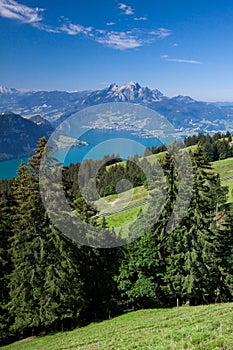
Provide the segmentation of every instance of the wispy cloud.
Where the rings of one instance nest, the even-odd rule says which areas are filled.
[[[169,58],[169,56],[167,55],[163,55],[160,57],[166,61],[171,62],[183,63],[194,64],[202,64],[202,62],[195,60],[191,59],[187,59],[173,58]]]
[[[106,46],[116,49],[121,50],[132,49],[140,47],[151,44],[157,40],[162,40],[173,33],[169,30],[167,30],[167,35],[161,34],[160,28],[152,33],[135,28],[129,31],[123,31],[119,32],[115,31],[96,30],[97,35],[94,35],[96,41]]]
[[[143,43],[140,38],[139,38],[131,32],[121,32],[113,31],[107,32],[108,31],[100,33],[101,35],[96,37],[95,40],[100,43],[106,46],[108,46],[112,48],[120,50],[131,49],[139,47],[143,45]]]
[[[157,28],[159,29],[150,32],[150,34],[155,36],[160,39],[163,39],[171,35],[172,34],[171,30],[164,28]]]
[[[122,9],[122,12],[126,15],[133,15],[134,13],[134,11],[131,6],[127,5],[123,3],[119,3],[118,6],[121,11]]]
[[[32,25],[38,29],[50,33],[59,34],[64,34],[74,36],[83,35],[88,39],[93,40],[105,46],[118,50],[135,49],[152,43],[157,40],[161,40],[172,34],[170,30],[163,28],[159,28],[153,31],[148,31],[137,28],[133,28],[127,31],[120,31],[105,29],[99,29],[91,27],[85,27],[80,24],[71,23],[68,19],[62,16],[58,19],[58,26],[51,26],[44,23],[42,15],[43,9],[37,8],[33,8],[20,4],[14,0],[0,0],[0,16]],[[118,6],[126,15],[130,15],[134,14],[134,10],[129,6],[120,2]],[[142,21],[148,19],[145,17],[135,17],[134,21]],[[114,22],[109,22],[105,25],[109,27],[114,25]]]
[[[83,34],[88,35],[92,32],[93,28],[91,27],[85,27],[79,24],[74,24],[70,23],[68,24],[64,24],[59,28],[60,32],[63,32],[69,35],[74,35]]]
[[[137,21],[145,21],[149,19],[145,16],[140,16],[142,17],[135,17],[134,20]]]
[[[26,23],[35,24],[41,21],[42,19],[41,12],[45,10],[38,8],[32,8],[25,5],[20,4],[13,0],[1,0],[0,3],[0,16],[11,19],[19,20],[21,22]]]
[[[61,28],[57,27],[52,27],[47,25],[40,22],[38,23],[34,23],[33,26],[40,30],[45,31],[49,33],[54,33],[52,34],[61,33]]]

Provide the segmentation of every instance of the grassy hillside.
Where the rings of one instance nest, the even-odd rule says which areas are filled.
[[[213,168],[216,172],[220,174],[220,178],[222,179],[231,176],[233,176],[233,158],[228,158],[226,159],[217,161],[212,163]],[[233,201],[232,190],[233,192],[233,178],[222,182],[222,186],[227,186],[228,188],[228,192],[227,201],[228,203],[232,203]]]
[[[94,202],[95,207],[100,211],[100,214],[107,213],[109,213],[115,210],[134,205],[145,201],[148,200],[148,193],[144,186],[139,186],[118,194],[115,194],[100,198],[100,199]]]
[[[220,178],[224,178],[226,177],[233,176],[233,158],[228,158],[226,159],[217,161],[212,163],[214,170],[220,174]]]
[[[144,186],[139,186],[130,190],[117,194],[107,196],[100,199],[94,202],[95,207],[100,211],[100,214],[107,214],[113,212],[117,210],[138,204],[148,200],[148,193]],[[105,217],[109,228],[114,227],[116,232],[124,225],[124,230],[123,234],[127,236],[129,226],[137,217],[139,213],[145,206],[133,208]],[[101,224],[102,220],[103,219],[99,218],[97,223]]]
[[[138,203],[142,203],[148,199],[148,194],[144,186],[140,186],[128,191],[124,192],[120,194],[112,195],[102,198],[95,202],[95,207],[99,210],[101,214],[110,212]],[[136,218],[140,210],[140,207],[135,208],[127,210],[120,213],[115,214],[106,217],[106,221],[109,227],[114,227],[117,231],[118,227],[124,226],[125,233],[127,234],[127,228]],[[218,161],[212,163],[212,166],[215,171],[220,174],[221,179],[226,177],[233,176],[233,158],[230,158]],[[227,186],[228,190],[227,203],[232,203],[233,201],[232,190],[233,192],[233,179],[231,179],[222,182],[222,186]],[[165,152],[162,152],[161,154],[148,156],[147,158],[150,162],[154,162],[155,158],[161,157],[160,158],[164,157]],[[142,209],[146,208],[144,204],[141,208]],[[192,146],[188,149],[195,148],[195,146]],[[98,220],[101,222],[101,219]]]
[[[105,349],[110,350],[144,350],[148,349],[169,350],[195,349],[202,350],[233,349],[233,303],[204,306],[193,307],[185,306],[179,308],[165,309],[143,310],[126,314],[115,318],[111,320],[93,324],[70,332],[59,333],[49,336],[23,340],[1,348],[5,350],[64,350],[68,349],[83,350]]]

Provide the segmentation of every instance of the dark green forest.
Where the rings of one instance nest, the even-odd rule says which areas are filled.
[[[166,177],[165,183],[157,177],[154,182],[168,193],[164,207],[158,219],[146,232],[143,220],[133,229],[143,233],[140,238],[131,243],[115,248],[97,248],[83,245],[72,240],[58,230],[49,219],[40,196],[39,179],[40,160],[48,142],[43,137],[27,165],[23,163],[19,166],[17,178],[0,182],[0,209],[1,213],[0,238],[0,340],[2,344],[29,336],[71,329],[96,321],[109,318],[126,311],[144,308],[169,307],[186,304],[193,305],[233,301],[233,209],[226,201],[226,189],[221,187],[219,175],[211,169],[210,161],[229,157],[233,155],[229,143],[231,136],[227,135],[227,147],[221,135],[210,137],[200,135],[186,138],[185,145],[199,144],[190,154],[193,167],[193,181],[191,202],[184,217],[168,235],[166,229],[175,204],[179,186],[178,175],[173,157],[169,152],[159,161]],[[95,225],[107,226],[105,220],[100,224],[95,219],[96,210],[90,207],[82,197],[79,186],[85,187],[91,176],[91,163],[95,162],[97,171],[97,188],[101,196],[115,193],[116,183],[123,178],[129,180],[133,186],[148,185],[145,174],[136,164],[137,154],[135,159],[128,159],[124,165],[120,161],[120,156],[116,156],[114,162],[107,156],[100,162],[87,160],[82,168],[81,180],[77,181],[80,164],[72,164],[62,169],[63,188],[65,192],[67,201],[72,208],[82,219]],[[158,198],[154,198],[154,211],[150,212],[151,217],[156,214]],[[153,171],[153,166],[144,158],[144,166]],[[51,156],[48,160],[48,165],[56,161]],[[159,153],[154,148],[151,153]],[[162,146],[160,152],[166,149]]]

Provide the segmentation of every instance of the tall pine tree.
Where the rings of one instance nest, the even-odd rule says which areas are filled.
[[[79,263],[80,256],[78,246],[65,237],[51,224],[44,207],[40,196],[39,185],[39,171],[41,158],[47,143],[44,137],[42,138],[34,155],[29,161],[29,165],[20,164],[19,175],[15,182],[14,189],[14,194],[17,205],[14,222],[13,233],[14,233],[11,244],[11,252],[13,265],[13,269],[9,285],[11,299],[9,305],[10,314],[14,317],[12,328],[20,336],[28,335],[37,333],[43,330],[50,330],[61,329],[67,325],[76,324],[82,305],[81,282],[79,276]],[[47,161],[53,163],[51,158]]]
[[[166,293],[176,302],[176,300],[196,304],[215,301],[218,291],[221,274],[219,270],[220,259],[218,255],[219,247],[219,242],[218,229],[216,223],[216,213],[224,198],[220,185],[219,177],[211,171],[211,167],[206,160],[202,148],[199,146],[194,154],[194,180],[191,203],[185,216],[178,227],[170,233],[167,245],[168,252],[169,254],[166,261],[166,273],[164,277]]]

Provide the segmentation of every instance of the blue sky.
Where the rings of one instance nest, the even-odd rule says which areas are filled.
[[[233,101],[233,0],[190,1],[176,0],[132,0],[128,1],[104,0],[75,1],[51,0],[0,0],[0,85],[24,89],[70,90],[100,89],[113,82],[120,85],[132,81],[138,81],[141,85],[159,89],[168,96],[183,94],[200,100],[217,101]]]

